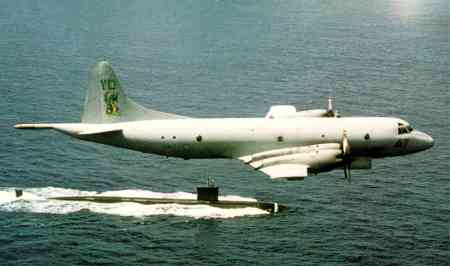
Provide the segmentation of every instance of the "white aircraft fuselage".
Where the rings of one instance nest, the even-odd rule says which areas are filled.
[[[130,122],[102,125],[106,129],[122,128],[121,142],[113,142],[107,137],[96,138],[73,135],[78,138],[127,148],[147,153],[153,153],[165,156],[178,157],[186,159],[205,158],[237,158],[249,154],[263,152],[268,150],[328,143],[340,143],[344,129],[345,130],[355,156],[367,156],[373,158],[404,155],[421,151],[431,147],[433,143],[432,138],[426,134],[416,130],[406,134],[398,135],[398,123],[405,121],[395,118],[367,117],[352,117],[348,118],[279,118],[275,119],[265,118],[219,118],[197,119],[157,120]],[[99,125],[75,124],[65,124],[71,126],[79,132],[90,126],[98,129]],[[60,130],[66,133],[71,131]],[[400,141],[402,145],[396,143]]]

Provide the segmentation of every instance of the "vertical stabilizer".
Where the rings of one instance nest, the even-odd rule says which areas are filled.
[[[85,101],[83,114],[81,119],[83,123],[112,123],[145,120],[174,119],[187,118],[174,114],[161,112],[149,109],[142,106],[127,98],[110,64],[105,61],[101,61],[94,66],[90,73],[89,82]]]

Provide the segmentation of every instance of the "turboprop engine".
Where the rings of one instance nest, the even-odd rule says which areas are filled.
[[[325,143],[306,146],[278,149],[254,154],[238,158],[255,169],[269,174],[281,167],[286,168],[292,167],[297,175],[293,175],[290,177],[281,177],[290,180],[301,180],[310,173],[315,174],[332,170],[338,167],[343,167],[345,178],[350,182],[351,177],[350,173],[351,169],[371,169],[371,159],[367,157],[353,157],[351,151],[350,143],[347,137],[347,133],[344,130],[340,143]],[[279,177],[271,175],[274,179]]]

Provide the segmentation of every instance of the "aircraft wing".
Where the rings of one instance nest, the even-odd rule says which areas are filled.
[[[248,155],[240,157],[238,159],[251,166],[251,167],[264,173],[273,179],[303,180],[308,174],[311,169],[326,169],[335,165],[340,162],[338,158],[341,153],[340,144],[338,143],[324,143],[314,145],[276,149]]]
[[[256,154],[252,155],[241,157],[239,159],[253,168],[262,172],[267,175],[272,179],[286,179],[290,180],[297,179],[302,179],[308,175],[308,165],[287,160],[283,160],[283,157],[286,157],[286,155],[261,158],[259,159]]]

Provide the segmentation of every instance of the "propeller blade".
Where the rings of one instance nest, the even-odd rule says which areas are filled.
[[[351,149],[350,144],[348,140],[346,130],[345,131],[344,129],[342,138],[341,147],[342,152],[341,154],[344,171],[345,180],[346,178],[350,184],[351,182],[351,164],[352,160],[351,157]]]
[[[329,96],[327,102],[327,108],[326,113],[322,116],[327,117],[340,117],[337,111],[335,110],[334,109],[333,105],[333,101],[331,97],[332,96]]]
[[[351,161],[348,165],[348,182],[351,183]]]
[[[341,147],[343,155],[344,158],[350,155],[351,150],[349,142],[347,137],[347,133],[345,129],[343,132]]]
[[[333,104],[331,96],[328,97],[327,106],[327,111],[329,112],[333,112]]]

